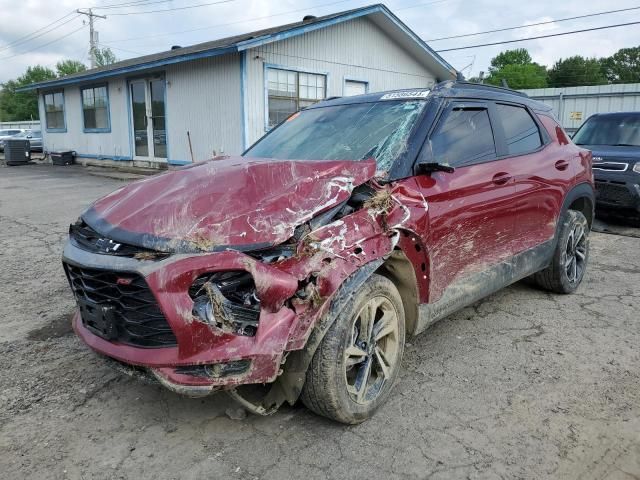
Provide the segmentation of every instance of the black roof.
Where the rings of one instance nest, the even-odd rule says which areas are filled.
[[[23,87],[19,91],[51,87],[72,83],[77,83],[122,73],[130,73],[133,69],[152,68],[161,65],[186,61],[204,56],[209,56],[213,53],[220,54],[237,51],[247,42],[256,41],[263,39],[272,41],[284,38],[292,31],[303,31],[308,27],[322,23],[331,24],[333,20],[347,19],[381,12],[401,23],[384,4],[373,4],[367,6],[316,17],[311,15],[305,16],[303,20],[287,24],[214,40],[189,46],[174,48],[158,53],[128,59],[105,66],[88,70],[52,80],[36,83]],[[445,69],[455,73],[455,69],[420,39],[416,36],[416,41],[420,43]],[[321,24],[315,28],[322,28]]]
[[[525,93],[503,87],[459,81],[445,81],[437,84],[432,88],[420,88],[396,90],[346,97],[341,97],[325,100],[307,108],[319,108],[325,106],[357,103],[378,102],[383,96],[396,93],[429,92],[429,96],[441,96],[463,98],[475,98],[507,102],[510,101],[526,105],[537,111],[546,112],[552,109],[549,105],[530,98]],[[419,98],[414,96],[409,98]]]

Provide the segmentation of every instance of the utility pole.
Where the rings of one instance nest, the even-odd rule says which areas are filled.
[[[93,14],[92,9],[88,8],[83,10],[77,8],[76,13],[88,16],[89,20],[90,33],[89,46],[89,52],[91,68],[96,68],[96,56],[95,52],[97,47],[98,39],[98,33],[94,29],[94,18],[100,18],[105,19],[108,17],[101,15]]]

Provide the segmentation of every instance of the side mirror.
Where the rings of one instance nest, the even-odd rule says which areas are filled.
[[[33,138],[32,135],[27,135],[26,138],[28,139]]]

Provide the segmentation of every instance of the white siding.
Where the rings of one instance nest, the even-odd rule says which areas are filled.
[[[555,88],[521,90],[532,98],[543,102],[552,107],[554,112],[559,119],[563,127],[572,133],[590,116],[597,113],[608,113],[624,111],[640,111],[640,83],[620,84]],[[579,112],[581,119],[572,118],[572,112],[574,117]]]
[[[124,79],[116,79],[107,81],[108,87],[111,133],[84,133],[81,100],[80,86],[64,87],[64,96],[66,132],[47,132],[42,95],[40,97],[40,117],[42,121],[42,127],[44,147],[46,151],[67,150],[74,150],[80,155],[121,159],[129,159],[131,155],[127,101],[127,88]]]
[[[251,144],[265,134],[265,102],[264,65],[269,64],[296,69],[328,74],[327,96],[343,96],[343,81],[347,78],[368,81],[370,93],[399,88],[429,87],[433,85],[435,76],[367,18],[359,18],[322,29],[248,50],[246,54],[246,67],[247,85],[245,95],[245,105],[247,116],[247,143]]]
[[[213,153],[237,154],[242,152],[242,108],[240,84],[240,54],[231,54],[218,57],[171,65],[166,68],[167,90],[167,124],[170,161],[191,161],[187,132],[189,131],[193,147],[194,159],[198,161],[213,157]]]

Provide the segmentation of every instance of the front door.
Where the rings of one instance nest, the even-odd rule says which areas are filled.
[[[432,247],[431,256],[434,260],[430,274],[430,302],[439,300],[448,286],[491,268],[513,255],[514,207],[515,186],[509,160],[498,159],[490,105],[486,103],[469,101],[454,103],[447,108],[430,138],[426,162],[435,162],[455,167],[455,173],[435,172],[430,176],[416,176],[429,206],[430,225],[428,229],[426,243]],[[471,286],[466,296],[473,295]]]
[[[134,80],[129,83],[132,111],[132,120],[134,159],[161,162],[167,162],[167,142],[165,120],[165,80],[161,77]]]

